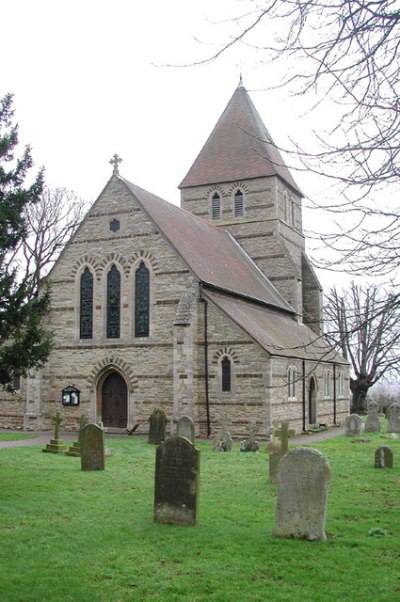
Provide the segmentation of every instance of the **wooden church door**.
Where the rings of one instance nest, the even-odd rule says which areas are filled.
[[[105,427],[122,428],[127,428],[127,387],[125,381],[121,375],[116,372],[112,372],[104,381],[102,392],[102,420]]]

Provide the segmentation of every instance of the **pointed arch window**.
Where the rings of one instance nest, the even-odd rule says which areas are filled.
[[[135,274],[135,337],[149,337],[150,302],[150,276],[149,271],[144,262],[141,262]]]
[[[331,383],[330,375],[329,371],[325,371],[323,376],[324,392],[324,398],[330,398],[331,392],[330,381]]]
[[[234,199],[234,213],[235,217],[243,217],[244,215],[244,199],[243,192],[239,189],[235,192]]]
[[[120,338],[120,324],[121,290],[121,276],[119,271],[115,265],[113,265],[108,273],[107,280],[107,338]]]
[[[296,369],[292,366],[291,365],[288,369],[287,373],[288,391],[288,398],[291,399],[295,399],[296,397],[296,386],[295,388],[296,380]]]
[[[222,392],[230,392],[232,388],[232,377],[231,360],[226,356],[221,360],[222,383]]]
[[[221,198],[220,196],[216,191],[212,197],[212,220],[216,220],[220,219],[221,215]]]
[[[91,339],[93,335],[93,276],[89,268],[87,266],[81,275],[80,284],[80,339]]]

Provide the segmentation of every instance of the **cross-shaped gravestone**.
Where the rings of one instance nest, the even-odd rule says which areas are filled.
[[[79,423],[79,431],[78,440],[80,444],[81,442],[81,437],[82,429],[86,426],[87,422],[87,417],[83,414],[81,414],[79,418],[78,425]]]
[[[59,435],[60,425],[62,423],[62,419],[59,412],[58,411],[56,415],[52,420],[55,426],[55,428],[54,439],[57,440],[59,439]]]
[[[254,419],[250,419],[249,424],[249,436],[248,440],[250,444],[254,444],[255,442],[257,430],[256,426],[256,422]]]
[[[119,170],[118,166],[122,161],[122,159],[116,154],[114,154],[114,155],[110,161],[108,162],[113,165],[113,174],[115,175],[119,175]]]
[[[289,423],[286,421],[282,421],[279,429],[274,431],[274,437],[279,437],[281,446],[280,449],[280,453],[282,456],[287,453],[288,449],[288,442],[289,438],[295,435],[295,430],[289,430]]]
[[[273,432],[273,436],[272,447],[270,444],[269,465],[269,481],[272,483],[277,483],[279,462],[288,451],[288,439],[296,433],[292,430],[289,430],[289,423],[286,421],[282,421],[279,429],[275,429]],[[279,448],[274,450],[273,442],[279,437]]]

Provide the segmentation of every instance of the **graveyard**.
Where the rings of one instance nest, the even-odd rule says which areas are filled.
[[[267,600],[300,602],[372,600],[392,602],[400,597],[400,439],[398,434],[386,433],[387,421],[380,417],[383,429],[379,432],[363,432],[358,436],[342,436],[308,445],[306,435],[301,446],[314,449],[329,463],[325,540],[310,540],[276,536],[277,484],[269,481],[269,455],[266,442],[259,438],[259,452],[240,452],[240,441],[233,441],[231,451],[217,451],[210,440],[195,441],[198,483],[197,514],[191,524],[166,524],[154,519],[156,462],[161,463],[163,446],[149,443],[145,436],[105,436],[105,462],[91,470],[84,468],[80,458],[62,453],[42,453],[43,445],[0,449],[1,599],[7,601],[122,602],[136,600],[167,601],[231,601],[250,602]],[[387,451],[379,448],[390,448],[392,464],[386,462]]]

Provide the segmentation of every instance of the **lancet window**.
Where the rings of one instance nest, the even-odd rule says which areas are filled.
[[[120,338],[121,289],[121,276],[119,271],[115,265],[113,265],[108,273],[107,280],[107,338]]]
[[[80,339],[91,339],[93,335],[93,276],[89,268],[87,266],[81,276],[80,283]]]
[[[150,273],[144,262],[141,262],[135,274],[135,337],[149,337],[150,308]]]

